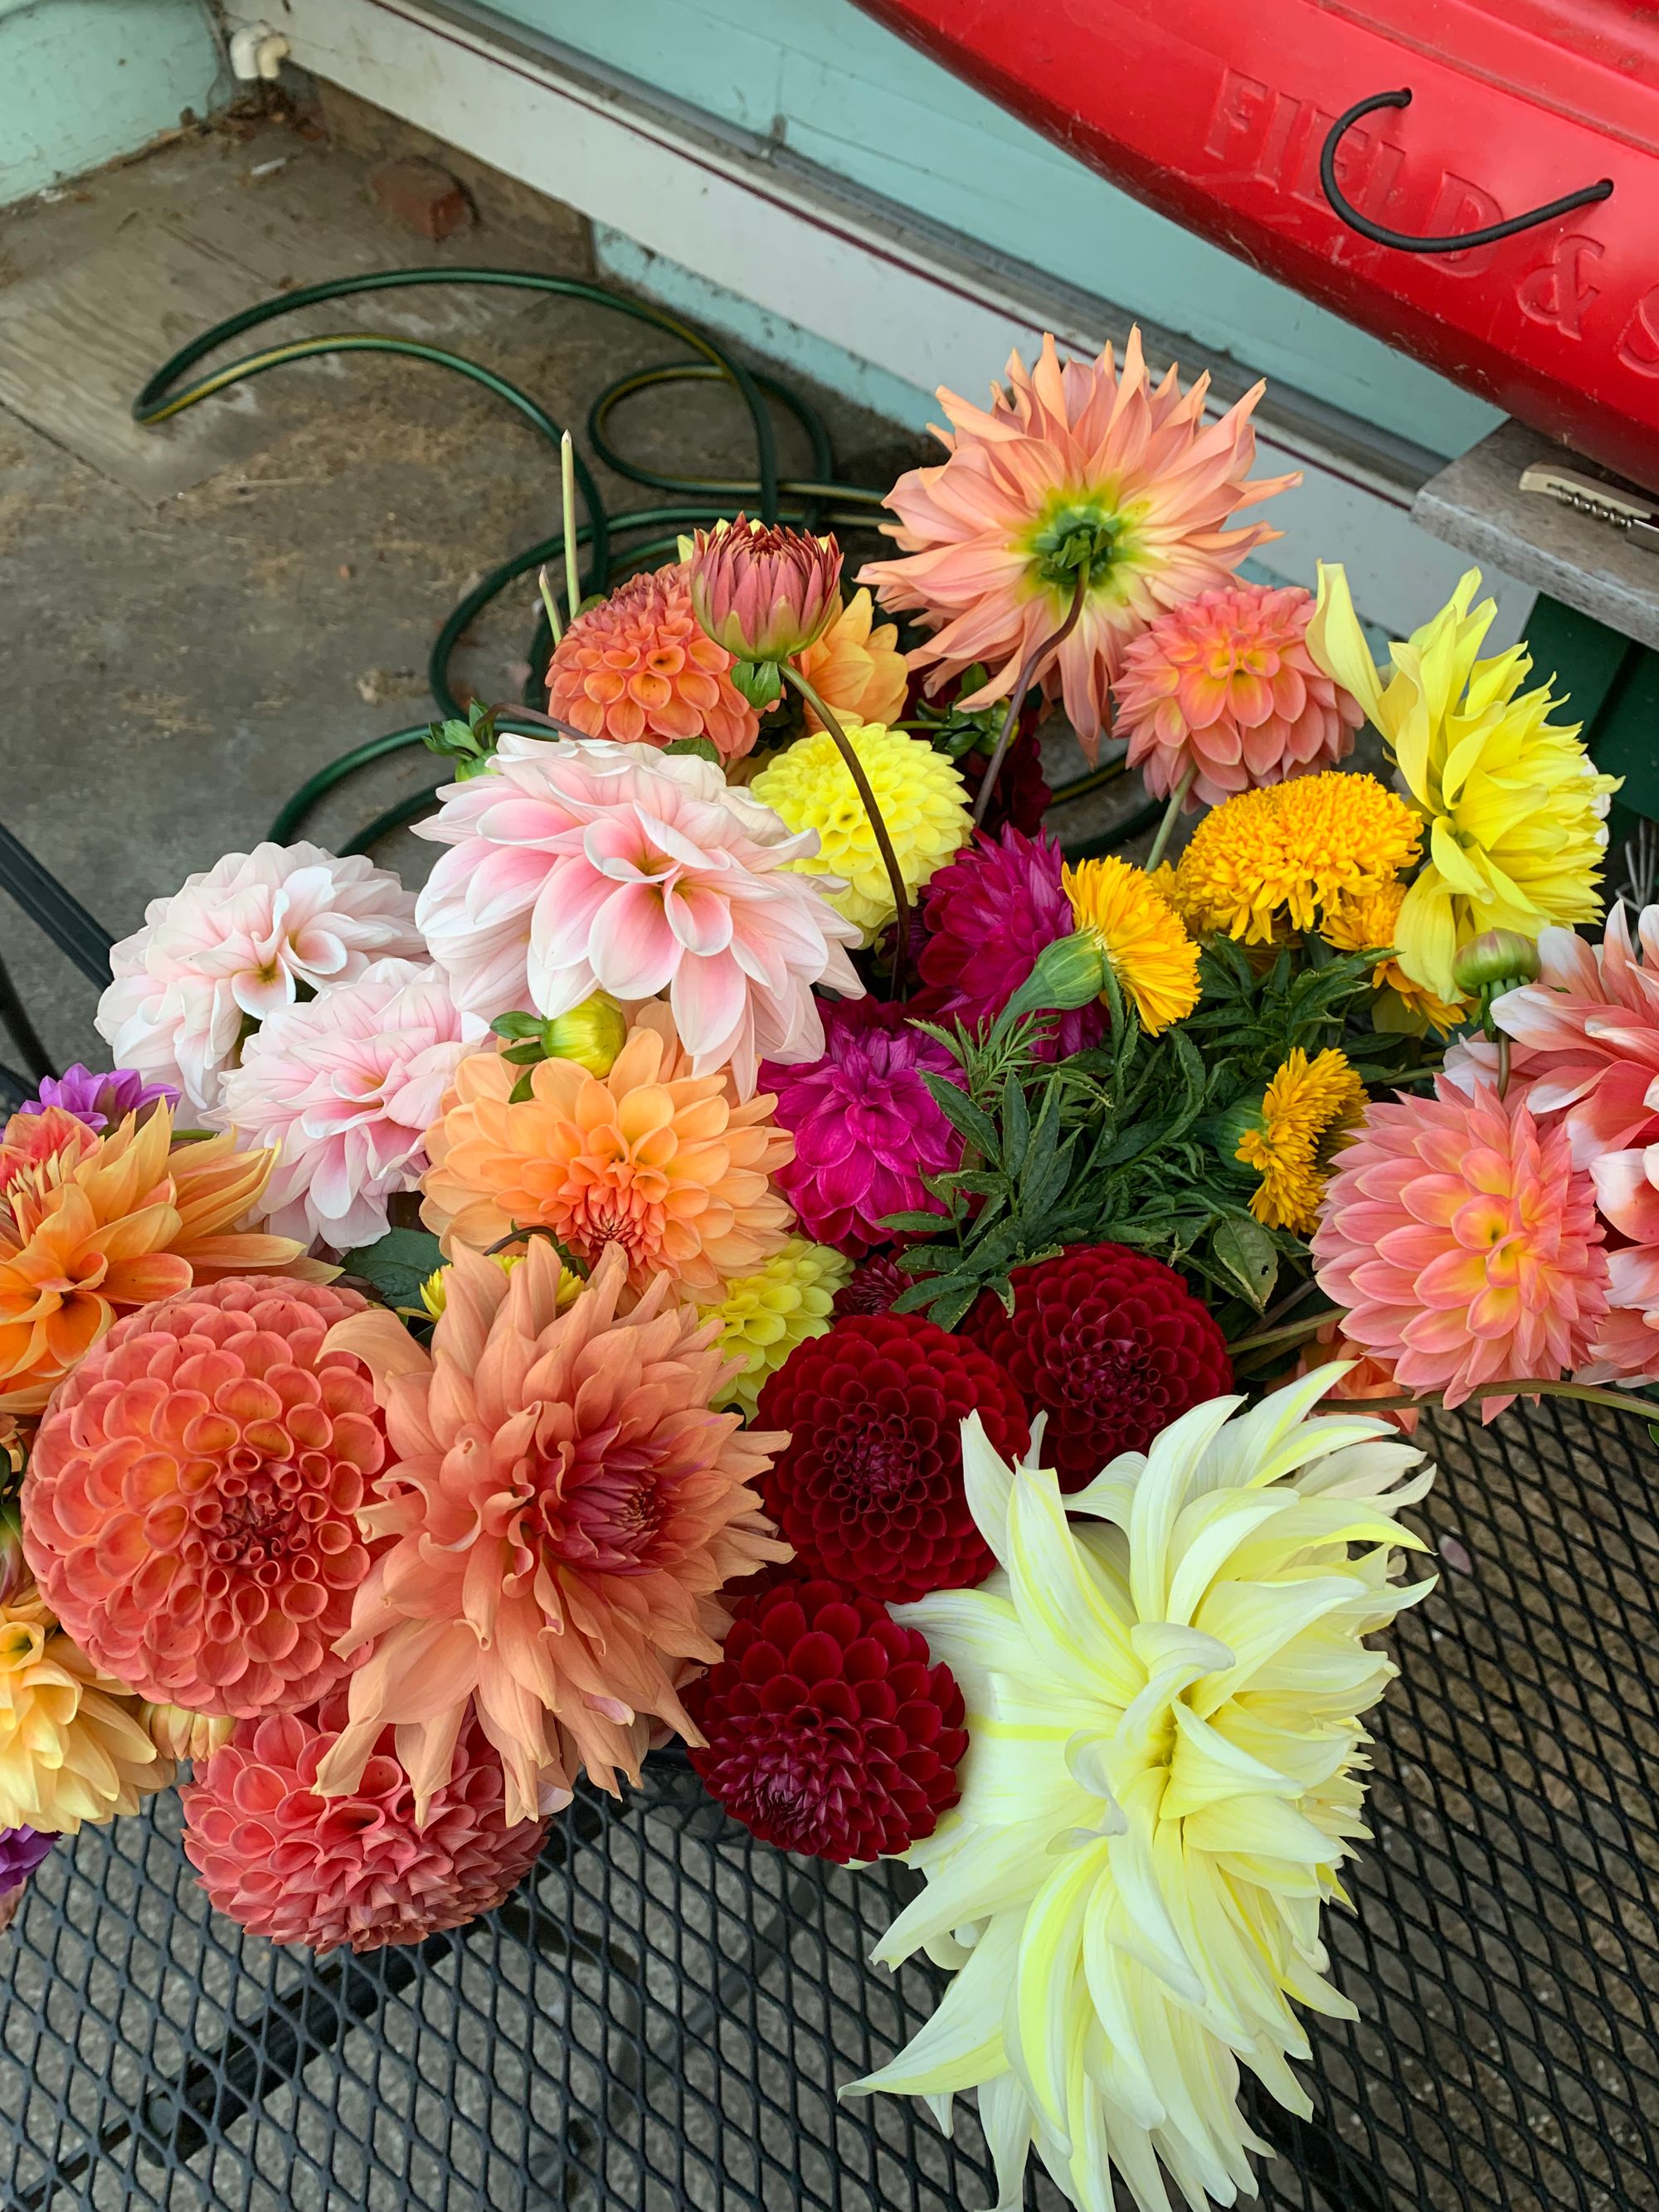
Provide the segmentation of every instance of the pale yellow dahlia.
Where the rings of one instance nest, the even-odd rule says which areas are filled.
[[[726,1358],[743,1362],[714,1401],[717,1411],[733,1407],[753,1422],[761,1387],[801,1343],[828,1333],[836,1293],[852,1278],[853,1261],[826,1246],[796,1235],[757,1272],[726,1282],[722,1298],[704,1309],[704,1318],[718,1318],[722,1327],[717,1346]]]
[[[1063,867],[1062,885],[1071,904],[1077,931],[1094,942],[1148,1034],[1154,1035],[1190,1013],[1199,1002],[1198,949],[1161,886],[1142,871],[1113,855]]]
[[[173,1762],[158,1750],[143,1724],[138,1702],[100,1671],[64,1632],[31,1583],[0,1606],[0,1830],[25,1826],[44,1832],[74,1834],[83,1823],[100,1823],[137,1811],[143,1797],[171,1784]]]
[[[1478,653],[1497,610],[1492,599],[1472,605],[1480,572],[1467,571],[1449,603],[1407,641],[1391,643],[1392,676],[1383,683],[1354,611],[1343,568],[1320,563],[1319,603],[1306,640],[1316,663],[1353,694],[1388,743],[1413,804],[1428,828],[1427,863],[1409,888],[1399,915],[1395,945],[1403,970],[1444,1002],[1456,998],[1453,969],[1457,949],[1488,928],[1506,928],[1533,938],[1546,926],[1595,921],[1603,909],[1599,892],[1609,801],[1620,780],[1597,774],[1578,738],[1579,725],[1552,725],[1550,686],[1520,690],[1533,665],[1523,644],[1483,660]]]
[[[903,1856],[927,1886],[888,1931],[875,1956],[892,1966],[921,1949],[958,1972],[933,2018],[896,2059],[853,2087],[927,2096],[946,2119],[952,2094],[975,2088],[1006,2210],[1020,2205],[1030,2145],[1079,2212],[1112,2212],[1114,2168],[1139,2212],[1169,2212],[1164,2174],[1192,2208],[1255,2191],[1247,2153],[1264,2150],[1237,2107],[1241,2063],[1289,2110],[1313,2109],[1287,2062],[1310,2055],[1293,2003],[1347,2018],[1354,2008],[1328,1982],[1319,1915],[1363,1826],[1364,1715],[1396,1669],[1363,1641],[1431,1586],[1394,1581],[1393,1547],[1425,1548],[1396,1517],[1429,1487],[1420,1454],[1378,1419],[1313,1409],[1334,1374],[1328,1367],[1244,1409],[1235,1396],[1200,1403],[1165,1429],[1146,1454],[1122,1454],[1085,1490],[1062,1498],[1053,1473],[1003,1463],[971,1417],[964,1425],[963,1469],[970,1508],[1000,1565],[988,1582],[896,1609],[957,1677],[970,1728],[959,1805]]]
[[[1363,1122],[1368,1099],[1364,1085],[1340,1050],[1331,1047],[1310,1060],[1297,1047],[1267,1083],[1261,1103],[1239,1136],[1234,1157],[1257,1170],[1261,1180],[1249,1204],[1252,1214],[1265,1224],[1309,1234],[1315,1228],[1333,1153],[1343,1136]]]
[[[864,932],[866,944],[895,917],[890,882],[867,812],[831,737],[821,732],[800,739],[784,751],[749,786],[752,797],[773,809],[792,832],[817,831],[820,842],[817,856],[789,864],[805,873],[842,878],[843,888],[825,890],[830,903]],[[969,841],[973,829],[962,776],[953,763],[926,741],[876,723],[847,722],[842,729],[869,781],[897,859],[907,893],[913,896]]]

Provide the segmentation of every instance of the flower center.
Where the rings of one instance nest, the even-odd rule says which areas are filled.
[[[1163,1401],[1161,1377],[1145,1346],[1135,1336],[1080,1336],[1073,1337],[1067,1362],[1068,1395],[1076,1402],[1109,1406],[1124,1419],[1141,1417]]]
[[[252,1465],[238,1464],[245,1455],[234,1452],[216,1483],[216,1495],[203,1498],[195,1516],[210,1558],[216,1565],[237,1567],[260,1583],[275,1585],[281,1564],[311,1548],[311,1528],[299,1506],[306,1481],[297,1466],[286,1460],[259,1461],[248,1452]]]
[[[645,1451],[605,1437],[584,1439],[563,1454],[542,1459],[531,1475],[537,1494],[536,1510],[546,1549],[563,1563],[589,1571],[638,1572],[650,1569],[670,1500],[657,1462]]]
[[[1124,551],[1127,526],[1122,514],[1090,497],[1053,495],[1046,504],[1044,513],[1025,542],[1041,581],[1068,597],[1075,592],[1079,576],[1086,577],[1091,591],[1105,584]]]
[[[916,1472],[915,1441],[907,1421],[871,1423],[866,1416],[850,1423],[823,1455],[848,1504],[854,1510],[868,1505],[890,1505],[915,1481]]]

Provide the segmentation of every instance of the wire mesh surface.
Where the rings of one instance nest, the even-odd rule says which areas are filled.
[[[896,1868],[857,1875],[780,1856],[723,1820],[682,1763],[663,1758],[624,1808],[582,1797],[514,1900],[466,1932],[358,1961],[276,1951],[211,1915],[179,1851],[177,1799],[58,1849],[0,1954],[9,1990],[0,2059],[0,2202],[11,2212],[99,2207],[376,2212],[415,2203],[434,2212],[811,2208],[817,2212],[942,2212],[989,2202],[988,2163],[970,2106],[959,2100],[952,2140],[906,2100],[835,2101],[834,2088],[889,2054],[933,2007],[936,1979],[925,1966],[890,1977],[863,1961],[910,1879]],[[1487,1430],[1449,1419],[1433,1440],[1443,1474],[1417,1519],[1439,1558],[1440,1588],[1399,1624],[1396,1681],[1379,1715],[1370,1844],[1350,1881],[1356,1911],[1328,1916],[1337,1980],[1358,2009],[1354,2022],[1312,2021],[1311,2125],[1254,2099],[1251,2115],[1281,2151],[1261,2170],[1270,2212],[1639,2211],[1659,2205],[1659,1544],[1650,1494],[1659,1461],[1638,1425],[1551,1403]],[[1035,2179],[1032,2203],[1052,2212],[1059,2195]]]

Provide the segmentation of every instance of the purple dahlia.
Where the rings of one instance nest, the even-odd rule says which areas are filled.
[[[23,1115],[39,1115],[56,1106],[100,1133],[130,1113],[142,1113],[160,1101],[176,1105],[180,1094],[169,1084],[147,1084],[143,1074],[132,1071],[94,1072],[76,1062],[60,1077],[43,1079],[38,1097],[25,1103],[20,1110]]]

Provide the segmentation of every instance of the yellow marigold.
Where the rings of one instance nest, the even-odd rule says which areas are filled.
[[[722,1300],[706,1310],[705,1317],[718,1317],[722,1326],[718,1348],[725,1357],[744,1362],[714,1401],[717,1411],[734,1407],[750,1421],[756,1419],[760,1388],[800,1343],[826,1334],[831,1323],[834,1297],[853,1274],[853,1261],[829,1248],[795,1236],[757,1272],[727,1282]]]
[[[1302,1048],[1294,1048],[1267,1084],[1257,1118],[1241,1134],[1234,1157],[1257,1170],[1261,1181],[1250,1202],[1250,1211],[1262,1224],[1304,1235],[1314,1229],[1335,1144],[1363,1120],[1368,1099],[1363,1084],[1340,1050],[1328,1048],[1310,1061]]]
[[[455,1243],[482,1251],[517,1228],[548,1227],[570,1252],[591,1265],[610,1243],[621,1245],[636,1291],[664,1273],[692,1293],[718,1292],[726,1278],[749,1273],[785,1243],[793,1216],[770,1177],[793,1157],[793,1139],[774,1123],[770,1093],[738,1104],[726,1069],[693,1077],[666,1006],[654,1001],[641,1007],[608,1075],[600,1079],[574,1062],[551,1057],[531,1068],[532,1097],[514,1104],[509,1096],[522,1071],[492,1053],[477,1053],[459,1062],[440,1120],[428,1133],[423,1220],[441,1237],[447,1254]]]
[[[169,1109],[162,1103],[139,1125],[132,1115],[85,1151],[77,1144],[16,1173],[0,1192],[0,1413],[32,1413],[42,1411],[53,1389],[122,1312],[226,1275],[275,1270],[326,1281],[338,1271],[302,1260],[301,1242],[234,1228],[262,1194],[277,1156],[270,1150],[236,1152],[233,1134],[174,1145]]]
[[[796,665],[843,724],[850,719],[866,724],[888,724],[900,716],[908,694],[908,672],[905,655],[897,649],[897,628],[893,623],[872,626],[873,602],[869,589],[860,588],[813,644],[795,657]],[[805,708],[805,727],[812,732],[823,726],[810,705]]]
[[[775,759],[750,787],[753,797],[773,809],[793,832],[817,830],[821,842],[817,856],[792,865],[806,873],[842,878],[843,888],[826,892],[830,903],[862,930],[868,943],[895,917],[891,887],[868,815],[834,742],[826,732],[800,738]],[[972,824],[962,777],[954,764],[927,742],[876,723],[844,723],[844,732],[872,786],[908,892],[912,897],[969,838]]]
[[[1199,1001],[1198,951],[1177,914],[1145,872],[1113,856],[1066,866],[1061,876],[1078,931],[1094,941],[1148,1033],[1154,1035],[1190,1013]]]
[[[158,1751],[141,1723],[138,1703],[98,1670],[61,1628],[33,1585],[27,1583],[0,1607],[0,1829],[27,1826],[40,1831],[73,1834],[83,1822],[97,1823],[137,1811],[142,1797],[172,1783],[173,1764]]]
[[[1445,1002],[1456,996],[1453,970],[1458,948],[1488,929],[1504,928],[1534,939],[1544,927],[1595,921],[1603,910],[1597,888],[1607,840],[1606,815],[1620,780],[1596,773],[1578,737],[1579,725],[1552,725],[1549,685],[1520,691],[1533,665],[1523,644],[1485,659],[1477,656],[1497,609],[1491,599],[1472,605],[1480,572],[1467,571],[1449,603],[1407,641],[1391,644],[1392,673],[1385,686],[1354,612],[1343,568],[1320,564],[1320,599],[1306,642],[1318,665],[1352,692],[1388,743],[1413,805],[1429,830],[1427,862],[1403,901],[1395,943],[1405,971]]]
[[[1401,910],[1407,894],[1407,886],[1397,879],[1371,892],[1341,897],[1327,903],[1319,933],[1335,951],[1352,952],[1392,948],[1396,945]],[[1372,969],[1372,983],[1377,989],[1393,992],[1404,1011],[1405,1024],[1385,1024],[1379,1013],[1378,1026],[1407,1026],[1418,1030],[1430,1025],[1444,1036],[1466,1019],[1467,1007],[1462,1000],[1443,1000],[1431,990],[1410,977],[1392,949]]]
[[[1412,809],[1371,776],[1334,771],[1239,794],[1211,812],[1200,825],[1179,860],[1176,902],[1189,923],[1206,936],[1223,934],[1250,943],[1270,942],[1278,921],[1302,932],[1317,927],[1326,906],[1340,898],[1376,892],[1416,860],[1421,828]]]

